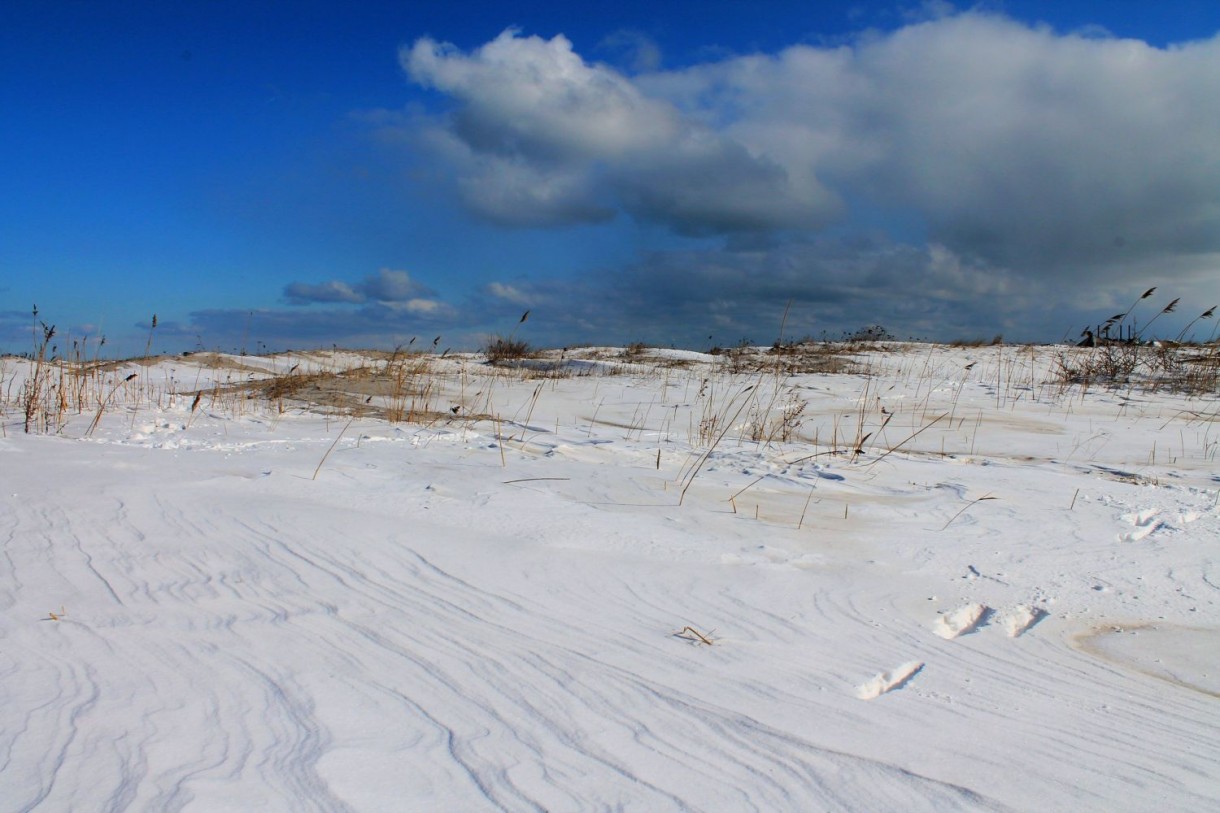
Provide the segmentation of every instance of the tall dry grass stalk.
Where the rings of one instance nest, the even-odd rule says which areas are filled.
[[[1058,378],[1062,385],[1080,386],[1082,396],[1093,384],[1107,387],[1128,386],[1152,390],[1165,389],[1198,395],[1214,393],[1220,385],[1220,358],[1215,347],[1210,342],[1199,345],[1183,344],[1182,340],[1195,324],[1213,317],[1217,306],[1208,308],[1186,324],[1173,340],[1158,340],[1151,333],[1149,328],[1163,316],[1176,312],[1181,300],[1177,297],[1161,308],[1138,330],[1133,315],[1140,303],[1151,297],[1157,289],[1152,287],[1145,290],[1125,312],[1112,316],[1102,324],[1093,340],[1095,346],[1061,352],[1058,357]],[[1118,329],[1119,339],[1111,338],[1110,332]]]
[[[33,368],[26,382],[26,388],[23,398],[24,432],[28,434],[32,427],[37,427],[40,413],[42,417],[41,427],[45,429],[49,412],[43,408],[43,394],[47,384],[46,376],[47,362],[46,357],[49,344],[55,333],[55,326],[40,322],[42,340],[37,341],[33,361]],[[37,322],[38,310],[36,304],[33,309],[34,318]]]

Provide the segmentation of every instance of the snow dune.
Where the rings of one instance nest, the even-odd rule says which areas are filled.
[[[724,371],[715,358],[671,358],[688,366],[585,367],[574,377],[539,379],[448,359],[435,372],[447,399],[500,419],[396,423],[264,403],[192,411],[188,395],[111,411],[88,438],[89,414],[48,435],[25,435],[11,412],[0,445],[0,798],[6,811],[849,810],[1209,809],[1218,806],[1220,569],[1215,549],[1220,514],[1206,425],[1188,417],[1207,405],[1169,394],[1121,400],[1105,390],[1064,394],[1049,386],[1049,351],[938,348],[874,354],[869,375],[802,375],[782,382],[807,402],[805,423],[791,440],[752,440],[747,408],[695,473],[680,507],[679,490],[702,452],[700,421],[730,414],[743,387],[764,377]],[[177,358],[147,371],[188,382],[225,379]],[[1152,461],[1148,452],[1169,423],[1180,452]],[[280,372],[301,360],[274,357],[249,365]],[[835,433],[847,435],[843,454],[825,454]],[[874,438],[855,456],[853,442],[870,429]],[[11,359],[4,376],[25,374]]]

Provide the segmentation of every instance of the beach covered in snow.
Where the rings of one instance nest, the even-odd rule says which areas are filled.
[[[1204,810],[1220,807],[1220,428],[1216,393],[1080,375],[1095,348],[867,344],[710,355],[642,348],[557,351],[493,366],[477,355],[310,352],[261,357],[208,354],[119,362],[0,360],[3,425],[0,456],[0,798],[6,811],[355,811]]]

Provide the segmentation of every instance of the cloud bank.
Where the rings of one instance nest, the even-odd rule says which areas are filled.
[[[823,228],[850,220],[848,200],[879,209],[909,210],[923,222],[930,240],[1004,264],[1094,261],[1173,248],[1214,252],[1220,242],[1220,128],[1213,101],[1220,96],[1220,39],[1159,50],[1137,41],[1058,34],[992,15],[968,13],[932,20],[837,48],[796,45],[778,54],[742,56],[683,69],[629,77],[581,58],[562,35],[548,40],[509,31],[469,54],[425,38],[402,50],[401,61],[411,80],[449,95],[453,109],[426,125],[426,139],[456,169],[464,200],[477,213],[509,225],[557,225],[604,220],[621,213],[689,235]]]
[[[881,230],[891,240],[917,245],[928,259],[915,278],[934,286],[947,263],[965,290],[1001,291],[1019,283],[1122,287],[1169,275],[1185,286],[1205,282],[1220,249],[1220,49],[1217,38],[1161,49],[1137,41],[1056,32],[987,13],[945,14],[836,48],[796,45],[776,54],[737,56],[675,70],[628,75],[582,58],[562,35],[547,39],[509,31],[470,53],[425,37],[402,49],[400,59],[409,78],[448,97],[449,110],[417,124],[422,141],[452,168],[464,204],[478,216],[509,226],[555,226],[601,222],[622,216],[681,235],[723,237],[730,248],[747,235],[807,241],[822,235]],[[826,263],[809,256],[804,275],[823,276]]]
[[[790,301],[789,333],[832,334],[880,321],[897,334],[936,339],[992,336],[1052,340],[1106,315],[1152,284],[1205,310],[1220,298],[1220,115],[1220,37],[1161,48],[1096,32],[1065,34],[985,12],[954,13],[943,3],[939,12],[889,32],[870,32],[835,46],[795,45],[779,52],[728,56],[665,71],[656,45],[633,34],[607,38],[602,47],[638,46],[631,75],[581,56],[563,35],[545,38],[510,30],[470,52],[427,37],[402,47],[398,58],[409,81],[431,92],[429,109],[397,116],[398,136],[429,164],[428,178],[454,192],[468,213],[499,227],[545,235],[556,229],[626,227],[641,247],[633,263],[589,269],[562,279],[502,278],[447,302],[404,272],[386,269],[357,281],[294,282],[283,293],[301,312],[265,316],[288,336],[296,319],[309,332],[340,328],[354,308],[372,329],[493,332],[529,306],[533,341],[551,343],[643,340],[692,344],[748,337],[769,342]],[[210,312],[201,319],[218,326],[224,315]]]

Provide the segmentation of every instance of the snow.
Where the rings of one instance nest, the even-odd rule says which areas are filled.
[[[575,350],[523,368],[492,368],[469,356],[424,358],[416,421],[385,420],[394,397],[342,372],[394,363],[389,354],[305,353],[256,358],[210,355],[114,365],[95,388],[113,396],[93,432],[94,409],[68,410],[41,432],[23,434],[18,398],[32,366],[14,358],[0,362],[4,433],[0,444],[0,796],[5,810],[360,811],[401,810],[1199,810],[1220,808],[1220,552],[1215,397],[1062,385],[1054,373],[1060,348],[951,348],[914,345],[852,353],[856,373],[782,375],[726,357],[652,351],[627,360],[618,349]],[[359,397],[350,402],[254,397],[241,386],[287,374],[340,377]]]

